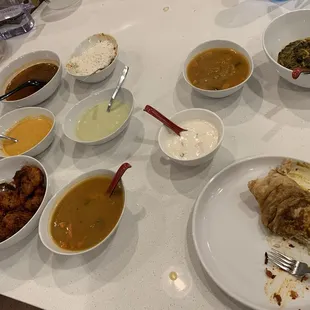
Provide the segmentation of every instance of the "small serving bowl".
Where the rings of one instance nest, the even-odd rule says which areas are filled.
[[[97,145],[105,143],[113,139],[126,129],[129,124],[133,109],[134,106],[132,93],[129,90],[122,88],[119,92],[116,99],[117,100],[129,105],[130,107],[130,111],[128,116],[122,126],[113,133],[106,137],[98,140],[91,141],[87,141],[81,140],[77,137],[76,133],[76,129],[78,121],[87,110],[102,102],[109,101],[114,91],[114,89],[105,90],[94,94],[81,101],[71,108],[65,117],[63,125],[63,131],[66,136],[70,139],[75,142],[80,143],[87,145]]]
[[[5,158],[0,160],[0,178],[2,182],[4,181],[11,182],[16,172],[26,165],[30,165],[38,167],[42,172],[44,176],[46,191],[42,202],[40,206],[36,212],[26,225],[16,233],[12,236],[6,240],[0,243],[0,250],[5,249],[15,244],[25,238],[37,227],[39,222],[40,216],[48,201],[50,197],[49,181],[47,172],[42,164],[34,158],[22,155]]]
[[[18,74],[25,69],[32,65],[48,61],[54,63],[58,66],[58,70],[51,80],[43,87],[36,92],[29,96],[18,100],[7,101],[7,100],[2,101],[3,103],[15,108],[18,107],[34,106],[41,103],[47,99],[56,91],[59,86],[61,82],[62,76],[62,67],[60,59],[54,52],[45,50],[36,51],[22,56],[13,61],[7,66],[3,69],[0,75],[1,94],[4,94],[7,87],[11,80]]]
[[[277,62],[279,52],[287,45],[291,42],[309,37],[310,17],[310,10],[296,10],[282,15],[271,21],[267,27],[263,35],[263,47],[266,54],[271,63],[280,76],[291,83],[303,87],[310,88],[310,75],[301,74],[298,79],[292,79],[292,70],[285,68]],[[286,32],[282,30],[286,28]],[[289,28],[286,26],[289,25]]]
[[[98,169],[83,174],[73,180],[64,187],[54,195],[48,203],[42,214],[39,224],[39,235],[43,244],[51,251],[57,254],[70,256],[80,254],[86,253],[97,248],[104,243],[111,237],[118,227],[121,220],[123,216],[126,204],[126,193],[124,185],[122,181],[120,181],[124,190],[124,204],[122,212],[119,219],[114,227],[107,237],[100,242],[94,246],[85,250],[77,251],[72,251],[64,249],[58,246],[54,241],[51,235],[50,228],[52,217],[58,203],[72,187],[85,180],[92,177],[101,176],[111,176],[113,177],[115,173],[113,171],[104,169]]]
[[[195,49],[191,51],[186,60],[184,64],[183,73],[184,78],[187,83],[195,90],[201,94],[208,97],[215,98],[221,98],[226,97],[236,92],[243,87],[245,83],[249,80],[253,73],[254,66],[252,58],[248,52],[241,46],[234,42],[225,40],[211,40],[198,45]],[[189,80],[187,74],[187,68],[192,59],[199,54],[209,49],[213,49],[214,48],[228,48],[233,49],[245,56],[249,64],[249,74],[247,78],[241,83],[233,87],[227,89],[221,90],[205,90],[197,87],[192,84]]]
[[[34,117],[43,115],[49,118],[54,122],[51,129],[45,137],[39,143],[29,150],[19,155],[25,155],[34,157],[41,153],[48,148],[53,141],[55,137],[55,133],[56,129],[55,123],[56,123],[54,114],[47,109],[39,107],[28,107],[24,108],[20,108],[7,113],[0,118],[0,130],[1,134],[5,135],[7,131],[13,127],[18,122],[27,117]],[[0,147],[0,157],[12,157],[3,152],[2,148]],[[2,147],[2,142],[5,141],[1,139],[0,144]]]
[[[169,130],[166,126],[162,126],[159,132],[158,136],[158,140],[160,148],[165,155],[170,158],[173,162],[186,166],[197,166],[209,162],[214,156],[220,147],[222,143],[224,135],[224,125],[220,117],[216,114],[208,110],[204,109],[192,108],[194,109],[188,109],[177,113],[170,118],[170,120],[177,124],[177,125],[185,121],[197,119],[203,120],[209,122],[214,125],[218,132],[219,137],[218,142],[214,150],[199,157],[194,159],[187,160],[183,160],[176,158],[169,154],[169,152],[166,147],[165,143],[168,139],[169,135],[171,134]]]
[[[118,44],[116,40],[113,36],[104,33],[101,33],[90,36],[82,42],[80,44],[75,50],[68,61],[66,65],[66,69],[67,73],[75,78],[80,81],[87,83],[97,83],[106,79],[110,75],[111,75],[114,70],[116,66],[116,61],[118,57]],[[106,40],[112,42],[115,47],[116,51],[116,55],[112,62],[108,66],[103,69],[98,71],[93,74],[89,75],[78,75],[73,72],[68,64],[70,60],[74,57],[79,56],[86,50],[90,48],[99,42],[105,41]]]

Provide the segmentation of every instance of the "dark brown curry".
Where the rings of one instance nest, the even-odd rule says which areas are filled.
[[[215,48],[213,49],[206,50],[195,56],[188,65],[187,70],[187,76],[191,84],[201,89],[210,90],[221,90],[233,87],[243,82],[249,76],[250,70],[250,66],[248,61],[245,56],[233,49],[227,48]]]
[[[42,62],[44,63],[39,63],[31,66],[23,70],[19,73],[11,80],[6,88],[5,93],[7,93],[12,90],[29,80],[36,80],[44,82],[49,82],[54,76],[58,70],[58,66],[53,63]],[[38,91],[42,87],[31,86],[22,89],[17,92],[6,99],[8,101],[19,100],[27,97]]]
[[[75,251],[81,251],[92,247],[99,243],[106,238],[116,225],[122,213],[124,206],[124,190],[119,184],[111,197],[105,194],[105,193],[112,180],[111,176],[99,176],[87,179],[79,183],[69,190],[57,205],[52,218],[50,229],[52,237],[57,245],[64,249]]]

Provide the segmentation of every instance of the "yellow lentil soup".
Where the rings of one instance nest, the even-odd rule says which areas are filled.
[[[105,194],[112,180],[112,176],[97,176],[91,177],[79,183],[71,188],[58,203],[52,216],[50,227],[50,232],[54,242],[60,247],[72,251],[81,251],[92,247],[99,243],[107,237],[114,228],[119,220],[124,208],[124,191],[120,183],[111,196]]]
[[[28,151],[42,141],[47,135],[53,127],[53,120],[43,115],[32,117],[26,117],[19,121],[10,129],[5,132],[5,135],[15,138],[19,141],[16,143],[10,141],[4,140],[2,145],[4,153],[9,156],[18,155]]]

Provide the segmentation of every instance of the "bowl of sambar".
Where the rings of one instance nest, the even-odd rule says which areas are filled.
[[[116,230],[124,213],[125,205],[125,189],[122,181],[119,182],[117,187],[111,196],[106,195],[106,191],[110,184],[115,174],[112,170],[98,169],[83,174],[76,178],[54,195],[47,205],[42,214],[39,225],[39,234],[42,242],[48,249],[57,254],[66,255],[74,255],[86,253],[96,248],[109,239],[109,238]]]
[[[197,46],[188,56],[185,62],[183,73],[185,81],[195,90],[202,94],[202,95],[214,98],[222,98],[230,95],[241,89],[251,76],[254,68],[253,61],[248,52],[241,46],[233,42],[225,40],[211,40],[203,43]]]

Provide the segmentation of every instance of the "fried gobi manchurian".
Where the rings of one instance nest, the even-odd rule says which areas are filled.
[[[44,176],[42,172],[39,168],[32,166],[24,166],[21,170],[17,171],[13,178],[13,182],[9,185],[7,190],[0,192],[0,242],[10,237],[22,228],[30,220],[41,204],[45,194],[44,180]]]
[[[302,244],[310,245],[310,193],[307,188],[303,184],[297,177],[298,164],[293,164],[292,161],[286,161],[281,166],[276,169],[271,170],[267,176],[263,178],[254,180],[248,183],[248,188],[254,196],[259,204],[261,215],[262,224],[275,234],[295,240]]]

